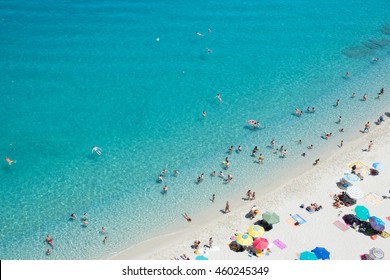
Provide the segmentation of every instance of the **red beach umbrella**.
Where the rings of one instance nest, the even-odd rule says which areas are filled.
[[[252,242],[252,247],[253,245],[254,249],[259,250],[263,250],[267,248],[269,244],[269,241],[267,239],[263,238],[259,238],[255,239],[253,243]]]

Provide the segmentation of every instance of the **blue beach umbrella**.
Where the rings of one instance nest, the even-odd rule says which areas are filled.
[[[196,260],[208,260],[208,258],[206,258],[206,257],[202,255],[198,255],[195,259]]]
[[[372,228],[375,230],[380,232],[384,230],[385,229],[385,225],[383,221],[379,218],[375,216],[371,216],[369,219],[369,222]]]
[[[318,260],[317,256],[312,252],[306,251],[302,252],[301,252],[299,256],[299,260]]]
[[[356,206],[354,210],[355,210],[356,215],[359,219],[364,221],[368,219],[370,216],[369,211],[365,206],[359,205],[357,206]]]
[[[372,165],[373,168],[379,171],[382,171],[384,169],[384,165],[382,163],[378,162],[374,163]]]
[[[325,249],[326,248],[321,247],[317,247],[314,249],[310,251],[313,252],[316,256],[319,259],[326,260],[330,259],[330,252]]]
[[[360,179],[356,174],[350,173],[346,173],[343,178],[348,181],[351,182],[359,182],[360,180]]]

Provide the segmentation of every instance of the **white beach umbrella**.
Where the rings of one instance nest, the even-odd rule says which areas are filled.
[[[364,192],[363,191],[360,187],[356,186],[351,186],[347,188],[347,191],[346,191],[349,196],[354,199],[359,199],[363,197],[364,196]]]

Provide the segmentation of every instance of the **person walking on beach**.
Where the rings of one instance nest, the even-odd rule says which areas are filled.
[[[343,140],[341,140],[339,147],[341,148],[343,145]]]
[[[253,192],[251,197],[250,200],[254,200],[255,198],[255,192]]]
[[[183,217],[189,222],[193,221],[192,220],[188,215],[187,213],[184,213]]]
[[[318,164],[320,160],[319,158],[317,159],[316,159],[313,165],[318,165]]]
[[[211,249],[212,248],[213,240],[211,236],[209,239],[209,248]]]
[[[363,131],[364,133],[368,133],[370,128],[370,122],[367,122],[365,125],[365,127]]]
[[[248,190],[246,194],[247,200],[250,200],[251,196],[252,196],[252,194],[251,190]]]
[[[230,212],[230,206],[229,201],[227,201],[225,207],[224,212],[225,214]]]
[[[371,140],[368,145],[367,152],[370,152],[373,145],[373,141]]]

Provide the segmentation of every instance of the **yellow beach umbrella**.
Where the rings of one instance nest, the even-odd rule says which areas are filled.
[[[251,245],[253,243],[253,239],[252,236],[251,236],[247,234],[238,234],[236,237],[236,241],[239,245],[246,246]]]
[[[262,236],[263,235],[265,231],[263,227],[256,225],[251,225],[248,230],[248,234],[252,236],[253,238],[257,238]]]

